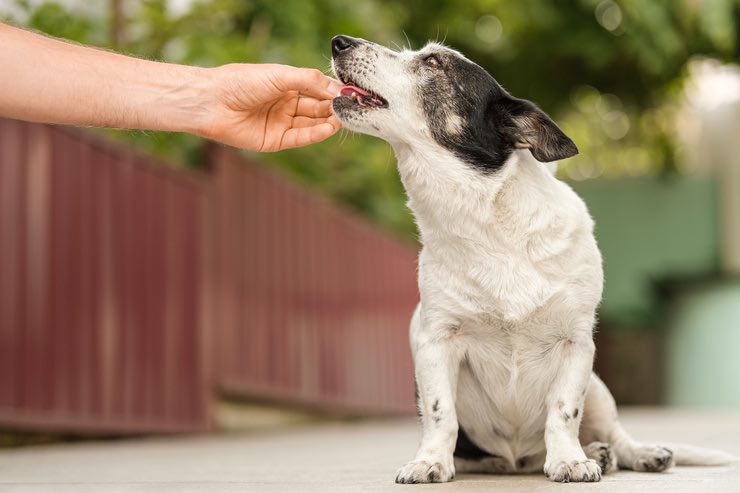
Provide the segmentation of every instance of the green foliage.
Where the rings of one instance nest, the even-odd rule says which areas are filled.
[[[338,32],[363,37],[391,46],[410,44],[416,49],[429,39],[444,40],[490,71],[513,94],[533,100],[555,117],[578,144],[582,154],[561,164],[564,175],[579,179],[602,175],[611,176],[653,174],[675,169],[674,146],[669,123],[687,61],[693,56],[706,55],[733,62],[739,59],[740,2],[736,0],[708,0],[696,2],[681,0],[469,0],[365,0],[359,3],[340,0],[195,0],[185,14],[172,13],[166,0],[148,0],[125,3],[130,8],[122,50],[140,56],[180,63],[210,66],[234,62],[273,62],[329,69],[329,39]],[[414,226],[403,204],[404,198],[388,145],[370,137],[343,135],[313,147],[260,157],[399,232],[412,235]],[[109,19],[75,14],[51,1],[32,9],[25,0],[16,1],[28,14],[27,25],[51,34],[84,42],[103,42]],[[201,142],[192,136],[144,132],[116,132],[149,150],[196,166]]]

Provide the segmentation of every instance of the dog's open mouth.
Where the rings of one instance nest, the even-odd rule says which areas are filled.
[[[342,80],[343,83],[347,84],[340,90],[340,97],[348,98],[355,101],[360,107],[373,108],[387,108],[388,104],[386,100],[380,96],[360,87],[351,80]]]

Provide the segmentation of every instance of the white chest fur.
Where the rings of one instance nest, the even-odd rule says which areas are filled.
[[[487,176],[469,168],[441,150],[429,156],[418,152],[406,154],[399,151],[399,169],[409,197],[409,205],[416,218],[423,246],[420,256],[419,282],[422,300],[444,305],[449,313],[461,318],[493,317],[512,322],[522,321],[555,295],[569,290],[582,291],[594,309],[600,298],[602,279],[600,254],[593,238],[593,223],[582,200],[564,183],[556,179],[548,168],[533,159],[527,151],[514,152],[504,168]]]

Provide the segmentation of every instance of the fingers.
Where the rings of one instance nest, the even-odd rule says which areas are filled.
[[[333,116],[328,118],[324,122],[304,127],[294,127],[287,130],[284,134],[280,143],[279,150],[304,146],[320,142],[336,133],[341,126],[337,118]]]
[[[276,114],[281,114],[293,120],[295,126],[295,122],[312,122],[316,123],[316,120],[322,120],[320,123],[326,120],[333,115],[332,100],[320,100],[309,97],[297,97],[287,97],[282,101],[274,106],[273,109]]]
[[[295,110],[295,115],[316,118],[326,118],[332,115],[332,100],[320,100],[310,97],[300,97]]]
[[[297,116],[292,119],[292,123],[291,128],[301,128],[308,127],[316,125],[327,122],[328,118],[313,118],[302,116]]]
[[[275,69],[272,79],[276,87],[283,91],[295,90],[304,95],[313,97],[321,100],[332,99],[338,95],[341,86],[339,82],[325,75],[317,69],[299,68],[282,65],[277,65]]]

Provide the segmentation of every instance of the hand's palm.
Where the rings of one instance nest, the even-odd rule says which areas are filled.
[[[286,90],[283,78],[285,66],[248,66],[254,69],[248,78],[244,78],[244,71],[234,74],[238,77],[227,85],[222,97],[218,120],[213,126],[212,137],[228,144],[258,151],[273,151],[305,145],[323,140],[336,132],[340,125],[337,119],[332,115],[330,95],[334,89],[329,87],[317,89],[308,87],[309,94],[315,94],[324,98],[322,99],[294,90]],[[327,84],[323,79],[333,82],[319,73],[302,69],[289,68],[291,75],[300,70],[305,70],[301,75],[307,74],[317,82]],[[302,86],[288,79],[288,83],[293,82],[293,86]]]

